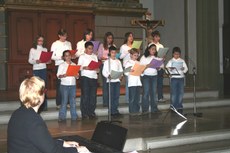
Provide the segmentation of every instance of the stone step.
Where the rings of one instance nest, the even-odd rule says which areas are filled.
[[[205,100],[197,101],[197,108],[206,107],[210,107],[225,106],[229,106],[230,104],[230,100],[228,99],[218,99],[220,100],[215,99],[211,100],[212,99],[207,99],[209,100]],[[57,110],[53,108],[48,111],[44,112],[41,113],[41,117],[42,116],[44,120],[57,120],[58,118],[58,110]],[[0,124],[7,124],[11,115],[11,113],[14,111],[2,111],[0,117]],[[108,109],[104,107],[100,106],[96,108],[96,111],[95,111],[98,116],[107,116],[108,114]],[[119,108],[120,113],[124,114],[128,114],[129,113],[127,104],[122,104]],[[168,109],[170,104],[168,103],[160,103],[158,106],[159,110],[166,110]],[[185,102],[184,105],[184,109],[192,109],[194,105],[192,101],[188,102]],[[77,112],[78,116],[81,116],[80,108],[78,106],[77,108]],[[67,119],[71,118],[70,117],[70,112],[68,109],[67,114]]]
[[[17,109],[20,105],[19,101],[8,101],[4,102],[0,102],[0,112],[5,111],[12,111]],[[206,98],[218,98],[218,91],[214,91],[210,90],[211,91],[199,91],[196,93],[196,97],[197,99]],[[56,106],[55,99],[48,99],[48,108],[56,108]],[[185,100],[190,99],[190,100],[193,99],[193,92],[187,92],[184,94],[184,98]],[[123,95],[121,95],[119,100],[120,104],[125,103],[125,96]],[[102,104],[102,96],[98,96],[97,99],[97,103],[98,105]],[[164,96],[165,99],[168,100],[170,99],[170,95],[169,93],[165,93]],[[76,99],[77,107],[81,106],[80,105],[80,99],[78,96]]]
[[[155,137],[149,138],[139,138],[127,139],[123,150],[124,152],[128,152],[136,150],[143,150],[141,151],[148,150],[152,150],[157,149],[163,148],[166,150],[171,147],[177,147],[177,148],[184,145],[191,145],[195,144],[211,142],[216,141],[229,141],[230,139],[230,131],[228,130],[221,130],[219,131],[215,131],[203,132],[199,133],[185,134],[174,136]],[[230,150],[230,148],[229,148],[220,149],[224,152]],[[229,146],[230,145],[226,146],[229,147]]]

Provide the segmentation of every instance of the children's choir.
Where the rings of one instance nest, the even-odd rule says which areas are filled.
[[[129,111],[130,115],[138,115],[152,113],[158,113],[158,102],[163,101],[163,75],[166,68],[170,74],[171,103],[178,111],[182,113],[183,107],[182,102],[184,90],[184,75],[188,70],[187,66],[184,60],[180,58],[181,52],[179,46],[172,49],[173,57],[167,64],[165,68],[163,64],[159,67],[155,67],[150,64],[152,60],[165,61],[165,57],[161,58],[157,57],[158,50],[164,46],[160,44],[160,35],[157,30],[152,33],[153,39],[152,43],[148,44],[142,57],[139,49],[132,48],[134,37],[132,32],[127,32],[125,35],[124,43],[120,48],[119,57],[118,59],[117,49],[114,43],[114,35],[110,32],[105,33],[104,40],[99,46],[98,50],[95,54],[93,51],[94,45],[92,41],[94,40],[94,34],[92,29],[88,29],[84,32],[83,39],[77,43],[76,48],[77,52],[74,56],[70,52],[72,49],[71,43],[67,39],[67,33],[63,28],[58,31],[58,38],[52,45],[50,50],[53,54],[51,59],[55,61],[57,79],[56,90],[56,104],[59,110],[59,121],[66,121],[67,104],[69,101],[70,107],[71,120],[76,121],[78,117],[76,110],[76,79],[80,80],[81,95],[80,106],[82,119],[90,119],[97,118],[95,112],[97,101],[97,87],[98,73],[100,72],[102,76],[103,94],[103,106],[108,107],[109,96],[111,103],[111,113],[113,117],[117,117],[122,116],[119,111],[120,83],[123,77],[123,74],[117,78],[112,78],[111,75],[112,71],[118,73],[124,73],[126,84],[126,100],[129,106]],[[42,63],[39,59],[42,51],[47,52],[47,50],[44,46],[44,36],[37,36],[34,42],[33,48],[31,48],[28,62],[33,65],[33,74],[41,78],[46,81],[46,64],[50,64],[52,62]],[[65,75],[69,66],[70,65],[79,65],[80,69],[79,73],[72,76]],[[146,65],[146,67],[140,76],[135,74],[134,64]],[[100,67],[95,69],[90,67],[89,65],[92,61],[97,62],[101,61],[102,63]],[[78,63],[73,63],[70,59],[74,59],[78,57]],[[45,98],[44,110],[47,110],[47,102]],[[142,99],[141,96],[141,88],[142,90]]]

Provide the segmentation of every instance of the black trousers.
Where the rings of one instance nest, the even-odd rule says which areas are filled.
[[[97,79],[93,79],[83,76],[80,78],[81,84],[81,99],[80,106],[82,117],[85,117],[93,115],[94,117],[95,113],[96,106],[97,100]]]

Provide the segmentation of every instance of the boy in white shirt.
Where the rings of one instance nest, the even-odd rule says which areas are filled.
[[[88,66],[92,60],[93,61],[98,62],[98,58],[97,57],[93,52],[93,47],[94,47],[92,42],[89,41],[85,43],[85,52],[81,55],[80,56],[78,61],[78,65],[81,65],[81,79],[80,77],[81,83],[81,100],[80,105],[82,117],[82,119],[88,119],[88,118],[92,119],[96,118],[96,116],[95,112],[96,106],[97,86],[97,82],[98,76],[97,72],[99,72],[99,69],[91,70]]]
[[[128,73],[124,74],[128,76],[128,80],[129,96],[129,113],[131,113],[131,115],[139,115],[140,107],[140,103],[139,105],[140,99],[140,90],[142,85],[141,81],[140,76],[138,76],[130,75],[129,72]],[[136,63],[140,63],[137,60],[139,56],[139,53],[137,49],[134,48],[130,50],[130,55],[131,59],[127,61],[125,68],[127,68],[131,66],[133,69],[133,67]],[[134,71],[132,68],[130,72],[132,72]]]
[[[63,56],[64,62],[59,65],[57,75],[58,79],[60,79],[61,80],[60,89],[62,101],[61,106],[59,112],[59,117],[58,121],[61,122],[66,120],[66,110],[68,101],[69,99],[70,107],[71,120],[74,121],[77,119],[76,106],[76,99],[75,101],[76,93],[76,79],[80,78],[79,77],[79,75],[73,76],[66,76],[66,73],[69,65],[77,65],[71,61],[71,55],[69,51],[70,50],[67,50],[63,52]]]
[[[58,32],[58,34],[59,40],[56,40],[51,46],[51,52],[53,52],[52,57],[51,59],[55,61],[56,73],[58,69],[58,67],[59,65],[64,62],[62,58],[63,52],[66,50],[72,50],[72,47],[70,42],[66,40],[67,38],[67,34],[66,30],[62,29],[61,28]],[[56,102],[57,108],[59,108],[61,104],[61,100],[60,87],[60,81],[58,78],[56,81]]]
[[[166,68],[168,68],[170,73],[171,74],[172,74],[171,78],[170,81],[171,99],[171,104],[176,108],[178,112],[183,113],[183,104],[182,106],[184,91],[184,76],[185,78],[184,72],[185,74],[188,70],[188,68],[184,60],[180,58],[181,54],[181,51],[179,47],[174,47],[172,51],[173,55],[173,58],[167,63]],[[176,74],[179,73],[179,75],[173,75],[174,74]]]
[[[112,79],[111,78],[111,71],[123,72],[123,69],[121,63],[117,58],[116,60],[116,53],[117,48],[113,46],[109,47],[109,52],[110,58],[108,59],[104,62],[104,66],[102,72],[103,76],[107,78],[107,90],[108,88],[108,83],[110,78],[110,91],[112,92],[108,93],[111,95],[111,114],[113,117],[117,117],[121,116],[121,115],[118,110],[119,101],[120,91],[120,79],[122,78]]]

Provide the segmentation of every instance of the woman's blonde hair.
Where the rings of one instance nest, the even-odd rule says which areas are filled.
[[[21,83],[19,90],[19,96],[22,103],[24,105],[28,108],[37,106],[38,105],[43,102],[41,100],[40,102],[41,96],[44,96],[45,88],[45,82],[41,78],[34,76],[33,77],[26,79]]]

